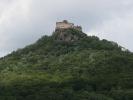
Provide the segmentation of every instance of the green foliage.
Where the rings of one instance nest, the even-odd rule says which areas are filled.
[[[78,40],[74,41],[57,41],[58,33],[55,33],[51,36],[45,36],[40,39],[34,44],[28,46],[23,49],[18,50],[0,59],[0,100],[133,100],[133,54],[130,52],[126,52],[122,51],[120,46],[116,43],[105,40],[101,40],[95,36],[88,36],[83,33],[72,29],[68,29],[70,30],[65,30],[65,33],[78,36]]]

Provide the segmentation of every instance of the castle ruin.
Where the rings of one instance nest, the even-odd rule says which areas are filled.
[[[82,31],[82,27],[80,26],[76,26],[72,23],[70,23],[66,20],[61,21],[63,22],[56,22],[56,30],[61,29],[70,29],[68,28],[79,30],[77,31]]]

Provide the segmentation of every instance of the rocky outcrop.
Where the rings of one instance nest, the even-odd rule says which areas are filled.
[[[56,30],[53,34],[53,36],[56,40],[61,41],[71,42],[79,40],[80,38],[87,37],[85,36],[87,35],[82,32],[75,29],[70,28],[68,29],[60,29]]]

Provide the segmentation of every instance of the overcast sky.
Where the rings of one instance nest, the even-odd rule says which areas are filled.
[[[19,48],[23,48],[25,46],[35,42],[37,39],[44,35],[51,35],[54,30],[56,21],[61,21],[65,19],[76,24],[77,25],[81,25],[83,28],[84,32],[88,34],[89,35],[94,35],[98,36],[102,39],[104,38],[116,42],[130,50],[133,51],[133,44],[132,46],[133,40],[133,0],[0,0],[0,56],[3,56]]]

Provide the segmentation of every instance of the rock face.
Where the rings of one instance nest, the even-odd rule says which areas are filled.
[[[76,41],[87,36],[86,34],[82,32],[75,29],[70,28],[68,29],[60,29],[56,30],[53,34],[53,36],[56,40],[61,41],[71,42]]]

